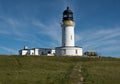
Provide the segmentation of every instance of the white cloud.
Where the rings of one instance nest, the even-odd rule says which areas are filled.
[[[0,34],[6,34],[6,35],[10,34],[8,31],[0,30]]]
[[[5,51],[9,53],[7,54],[19,54],[17,52],[19,51],[11,48],[5,47],[0,47],[0,49],[4,50]]]
[[[75,41],[77,42],[82,40],[82,37],[79,35],[75,33]]]
[[[41,23],[43,22],[37,21],[33,21],[32,24],[39,27],[40,28],[46,28],[45,24]]]
[[[24,21],[24,20],[22,21],[16,18],[1,16],[0,15],[0,20],[1,18],[4,22],[6,26],[7,24],[9,27],[9,28],[7,27],[6,29],[2,28],[2,31],[1,29],[0,34],[9,34],[14,37],[10,39],[12,39],[22,42],[26,42],[32,44],[39,44],[37,45],[41,44],[41,41],[43,44],[42,39],[41,39],[36,35],[41,35],[41,34],[49,37],[54,41],[56,42],[53,44],[53,42],[51,42],[51,45],[54,45],[56,44],[57,45],[61,43],[61,34],[60,32],[61,30],[59,22],[58,23],[55,18],[55,20],[50,20],[52,21],[48,23],[50,24],[48,24],[41,22],[35,18],[30,18],[32,19],[28,22]],[[35,30],[34,32],[30,30]]]
[[[10,17],[4,16],[0,16],[0,20],[1,19],[8,24],[13,27],[19,24],[20,25],[20,23],[18,22],[19,21],[15,19]]]
[[[99,29],[92,31],[94,30],[92,30],[81,32],[81,36],[80,34],[81,37],[78,38],[80,39],[77,43],[81,46],[82,46],[84,50],[91,50],[89,49],[94,50],[99,50],[99,52],[104,52],[102,51],[106,52],[110,53],[108,52],[112,52],[114,53],[115,51],[119,52],[117,51],[120,50],[120,45],[119,47],[120,43],[120,38],[119,40],[120,34],[120,28],[111,28],[107,29],[103,28],[105,29],[101,29],[97,30]]]
[[[13,37],[11,39],[17,40],[25,42],[29,42],[32,40],[28,38],[30,37],[33,38],[35,37],[34,34],[29,34],[32,32],[28,30],[28,26],[29,28],[31,23],[25,22],[27,21],[22,21],[16,18],[8,17],[4,16],[0,16],[0,20],[1,18],[5,24],[1,26],[8,25],[7,28],[2,27],[4,28],[1,27],[0,35],[1,34],[10,34],[8,35]],[[27,30],[27,34],[26,32]]]
[[[60,30],[61,32],[60,24],[57,24],[59,23],[55,21],[51,22],[47,25],[46,25],[39,21],[34,21],[33,24],[34,25],[40,28],[41,29],[38,29],[39,34],[47,35],[48,36],[54,40],[60,43],[61,41],[61,34]],[[51,24],[50,25],[50,23],[51,23]]]
[[[18,26],[19,27],[24,24],[20,21],[14,18],[4,16],[0,16],[0,20],[1,18],[5,24],[4,25],[0,25],[2,26],[6,25],[8,27],[6,28],[3,27],[2,30],[3,31],[8,33],[9,31],[9,34],[13,35],[14,34],[18,36],[23,35],[19,30]]]

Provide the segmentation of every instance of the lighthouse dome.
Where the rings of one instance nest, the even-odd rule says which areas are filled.
[[[63,15],[63,21],[68,20],[72,20],[73,22],[73,14],[72,10],[68,9],[70,8],[68,6],[66,10],[64,10]]]

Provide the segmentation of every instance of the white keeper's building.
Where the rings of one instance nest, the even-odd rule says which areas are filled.
[[[28,49],[27,45],[26,47],[25,45],[24,48],[20,50],[19,51],[19,55],[29,55],[27,56],[32,55],[37,55],[38,56],[43,55],[50,56],[54,56],[55,52],[55,50],[54,49],[46,48],[36,48]]]

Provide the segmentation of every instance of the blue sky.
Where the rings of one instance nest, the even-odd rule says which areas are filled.
[[[66,9],[66,5],[70,7],[74,13],[74,19],[76,24],[75,29],[75,33],[76,45],[82,47],[84,51],[89,50],[93,50],[97,51],[100,55],[105,56],[107,56],[120,57],[120,0],[0,0],[0,54],[18,54],[18,50],[23,48],[24,45],[26,45],[30,48],[54,48],[60,46],[61,46],[61,28],[60,24],[62,20],[62,12]]]

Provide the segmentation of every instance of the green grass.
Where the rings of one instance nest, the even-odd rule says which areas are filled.
[[[120,84],[120,60],[118,61],[112,60],[114,61],[105,60],[107,61],[99,61],[87,62],[83,64],[83,68],[84,66],[83,70],[83,74],[85,78],[85,84]]]
[[[84,84],[120,84],[120,59],[110,58],[100,58],[102,59],[95,58],[91,58],[73,57],[50,57],[40,56],[42,57],[34,56],[0,56],[0,84],[77,84],[80,82],[80,78],[83,77],[84,77]],[[81,72],[78,71],[81,69]]]

